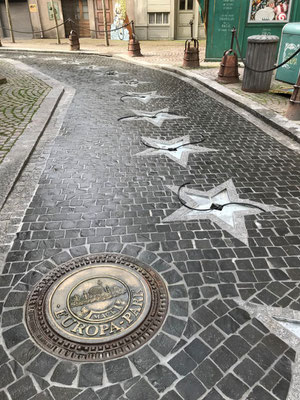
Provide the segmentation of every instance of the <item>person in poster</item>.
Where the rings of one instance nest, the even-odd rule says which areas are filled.
[[[251,0],[250,21],[252,22],[257,21],[255,22],[277,21],[281,22],[282,21],[287,21],[291,0]]]

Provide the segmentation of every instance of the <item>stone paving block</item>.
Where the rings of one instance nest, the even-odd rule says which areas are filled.
[[[165,356],[169,353],[176,343],[176,341],[167,335],[163,333],[160,333],[152,340],[150,345],[163,356]]]
[[[70,362],[66,361],[62,361],[55,368],[51,377],[51,381],[54,382],[63,384],[67,385],[71,385],[77,375],[78,370],[77,366]]]
[[[239,378],[240,378],[250,387],[257,382],[264,376],[264,372],[257,364],[250,360],[251,359],[245,358],[240,364],[235,367],[234,371]]]
[[[202,384],[197,380],[193,374],[189,374],[184,378],[177,383],[176,388],[180,395],[186,400],[195,400],[199,399],[199,396],[202,396],[205,392],[206,391]]]
[[[28,336],[27,332],[22,324],[18,325],[3,332],[3,336],[5,343],[8,348],[15,346],[23,341],[28,338]]]
[[[23,317],[23,309],[21,308],[17,309],[14,309],[10,311],[2,313],[2,326],[5,327],[6,327],[19,324],[22,321]]]
[[[128,392],[126,392],[126,395],[129,400],[139,400],[142,392],[142,395],[144,400],[155,400],[159,398],[159,396],[155,390],[147,383],[145,379],[142,379],[137,383],[131,388],[130,388]]]
[[[46,353],[42,352],[32,361],[26,369],[31,372],[32,372],[41,377],[45,377],[54,366],[57,362],[57,361],[58,360],[51,356]]]
[[[0,368],[0,387],[1,389],[5,387],[9,384],[14,381],[14,378],[11,370],[7,364],[3,364]]]
[[[70,400],[72,399],[82,391],[83,390],[71,388],[67,388],[56,386],[52,386],[54,387],[50,387],[50,391],[55,400],[59,400],[63,399],[66,400]]]
[[[31,398],[33,399],[31,400],[53,400],[53,398],[48,390],[46,390],[42,392],[37,394]]]
[[[254,400],[258,400],[262,399],[267,400],[273,400],[277,399],[260,386],[256,386],[253,390],[249,395],[250,398]]]
[[[173,382],[177,379],[177,377],[170,369],[163,365],[157,365],[149,371],[146,375],[152,385],[159,393],[164,391],[169,387],[171,386]]]
[[[29,339],[16,348],[12,353],[13,357],[22,365],[26,364],[37,355],[40,351],[34,343]]]
[[[94,363],[87,363],[89,364],[84,364],[80,365],[79,370],[79,386],[82,387],[89,387],[98,386],[102,385],[103,377],[103,366],[102,364]]]
[[[86,390],[74,398],[74,400],[99,400],[99,398],[96,394],[92,389],[86,389]]]
[[[23,369],[15,360],[11,360],[9,363],[10,367],[13,372],[13,373],[17,379],[24,375],[23,370]]]
[[[194,373],[197,378],[204,384],[207,389],[211,389],[223,376],[222,372],[219,369],[210,359],[206,359],[195,369]]]
[[[161,400],[182,400],[182,397],[177,394],[174,390],[173,390],[169,392],[162,397],[161,396]]]
[[[163,331],[174,336],[180,337],[182,334],[184,330],[186,324],[184,320],[177,318],[176,318],[172,316],[168,316],[163,326]]]
[[[275,387],[272,392],[276,396],[280,399],[286,399],[288,395],[289,391],[289,382],[283,378],[282,378]]]
[[[151,368],[156,364],[159,363],[159,359],[150,348],[150,347],[146,345],[141,349],[136,352],[131,356],[129,356],[129,358],[133,364],[134,364],[138,371],[142,374],[149,370]]]
[[[5,351],[2,345],[0,345],[0,365],[1,365],[9,360],[9,359],[6,352]]]
[[[238,359],[234,355],[234,354],[229,351],[225,346],[222,346],[216,349],[210,356],[217,366],[224,371],[227,371],[230,367],[236,363]]]
[[[276,358],[273,354],[273,353],[268,350],[262,343],[259,343],[254,349],[249,352],[249,356],[256,362],[264,369],[265,369],[269,368]]]
[[[227,375],[217,384],[218,388],[227,396],[232,399],[236,400],[240,400],[244,394],[248,389],[248,386],[238,379],[232,374],[231,373]]]
[[[0,391],[0,400],[9,400],[8,396],[4,391]]]
[[[105,369],[107,377],[109,381],[109,382],[114,383],[120,382],[124,380],[130,379],[132,377],[132,373],[128,359],[124,358],[119,359],[111,361],[105,363]]]
[[[205,396],[203,400],[224,400],[224,397],[220,395],[217,391],[213,389],[214,390],[212,390]]]
[[[177,373],[181,375],[185,375],[187,374],[194,369],[197,365],[195,361],[184,351],[180,351],[176,356],[171,359],[168,363]]]
[[[211,349],[203,343],[203,342],[196,338],[191,343],[187,345],[184,349],[196,363],[200,363],[211,353]]]
[[[37,392],[31,379],[29,376],[25,376],[13,384],[8,387],[8,391],[12,399],[13,400],[17,400],[28,399],[36,394]]]
[[[121,384],[114,384],[116,385],[112,385],[106,388],[101,389],[96,392],[100,400],[109,400],[114,398],[116,399],[120,397],[124,392],[124,391],[120,385]]]

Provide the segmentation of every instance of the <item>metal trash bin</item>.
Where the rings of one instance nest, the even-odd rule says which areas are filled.
[[[269,35],[256,35],[248,37],[248,44],[245,64],[255,70],[261,71],[269,69],[275,66],[277,51],[277,45],[279,40],[279,36]],[[245,67],[242,85],[242,91],[257,93],[267,92],[270,88],[273,71],[263,73],[259,72],[255,72]]]
[[[281,43],[279,52],[278,63],[279,64],[281,63],[297,51],[300,46],[300,23],[289,23],[284,26],[282,32]],[[297,81],[298,75],[300,68],[300,56],[299,54],[287,63],[278,69],[276,75],[276,79],[284,82],[289,83],[294,85]]]

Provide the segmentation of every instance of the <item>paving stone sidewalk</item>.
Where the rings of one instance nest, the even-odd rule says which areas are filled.
[[[7,79],[7,83],[0,85],[0,118],[1,122],[0,133],[0,165],[4,159],[12,148],[14,144],[22,134],[43,101],[51,89],[46,83],[36,78],[32,75],[22,72],[10,64],[0,60],[0,68],[1,72]]]
[[[256,317],[271,306],[285,314],[300,310],[299,268],[300,248],[299,175],[299,153],[278,142],[234,109],[197,86],[172,75],[107,58],[39,55],[23,55],[24,62],[76,89],[76,94],[68,110],[60,134],[53,143],[46,165],[7,258],[0,279],[1,332],[0,357],[0,399],[9,400],[43,399],[110,400],[154,400],[294,400],[298,398],[297,380],[291,378],[297,372],[299,340],[273,319],[273,325],[264,324]],[[160,332],[143,347],[127,356],[102,363],[79,363],[60,359],[42,350],[29,335],[24,318],[24,306],[28,294],[39,279],[53,268],[74,258],[103,252],[111,252],[129,255],[147,264],[160,273],[169,290],[170,300],[167,318]],[[223,224],[202,211],[191,211],[176,220],[171,218],[183,206],[173,189],[191,181],[190,189],[182,191],[187,205],[204,208],[208,198],[215,202],[233,198],[248,204],[222,211]],[[146,149],[141,138],[155,139],[156,145],[178,144],[186,134],[194,142],[206,141],[194,145],[215,151],[190,152],[184,165],[166,154],[163,147],[149,157],[135,157]],[[135,95],[156,91],[150,103],[143,103]],[[245,302],[251,300],[259,310],[257,316],[249,311]],[[126,92],[134,92],[135,98],[119,101]],[[247,208],[250,203],[260,205],[264,212]],[[248,241],[238,239],[242,227]]]

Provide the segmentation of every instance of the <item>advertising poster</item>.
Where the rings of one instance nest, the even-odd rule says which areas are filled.
[[[260,23],[273,22],[285,23],[289,21],[290,10],[291,8],[292,0],[250,0],[249,21],[250,22]]]

